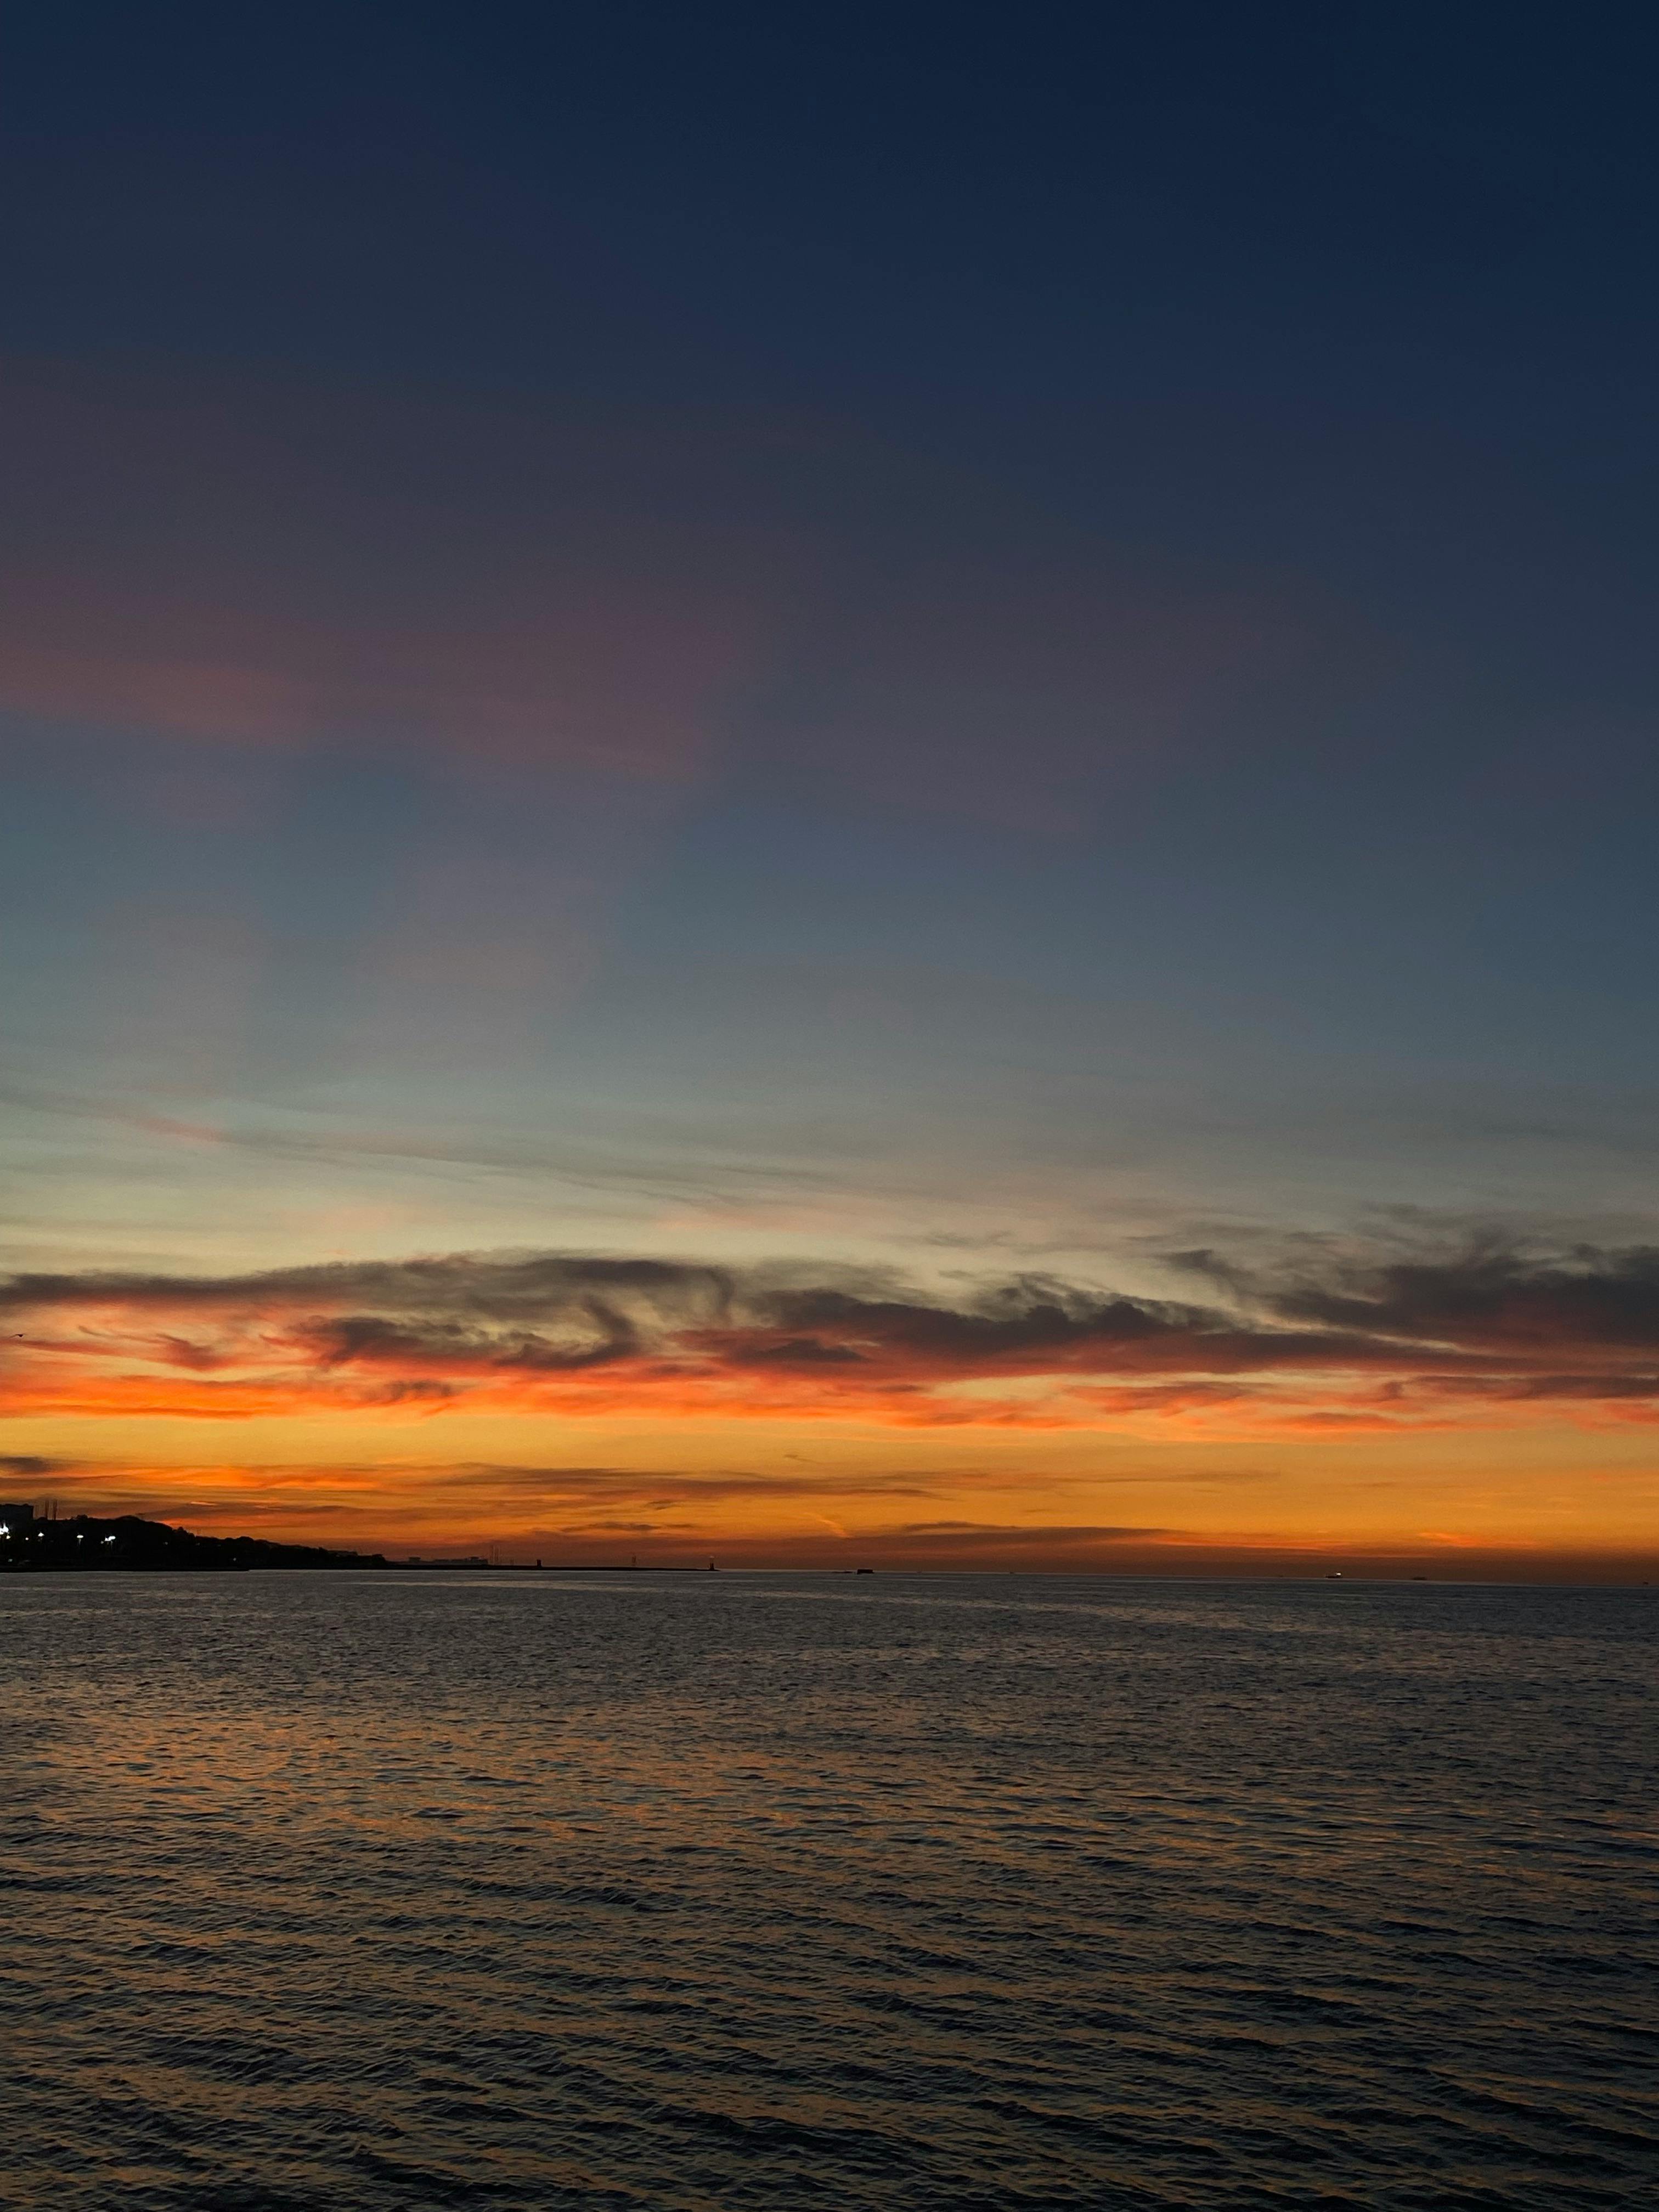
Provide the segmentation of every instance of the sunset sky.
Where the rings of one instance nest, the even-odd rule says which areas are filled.
[[[1656,1021],[1659,167],[1643,12],[1314,7],[676,9],[605,6],[26,9],[5,31],[0,102],[0,1495],[401,1553],[496,1542],[512,1559],[1636,1576],[1659,1570],[1659,1024]]]

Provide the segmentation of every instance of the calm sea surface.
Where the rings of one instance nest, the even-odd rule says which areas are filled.
[[[865,2208],[1169,2207],[1607,2208],[1659,2204],[1659,1881],[1654,1680],[1659,1592],[1328,1584],[1184,1584],[1004,1577],[279,1574],[0,1580],[0,1978],[9,2047],[0,2117],[0,2203],[54,2212],[450,2207]]]

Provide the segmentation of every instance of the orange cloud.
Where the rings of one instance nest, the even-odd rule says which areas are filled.
[[[856,1271],[739,1270],[674,1261],[564,1255],[468,1255],[216,1278],[87,1275],[15,1278],[0,1296],[11,1318],[3,1382],[7,1411],[228,1417],[469,1408],[683,1419],[786,1417],[940,1427],[1107,1428],[1146,1422],[1232,1435],[1504,1425],[1565,1413],[1577,1422],[1652,1419],[1659,1404],[1659,1255],[1637,1251],[1530,1263],[1512,1256],[1379,1273],[1365,1284],[1264,1285],[1227,1308],[1127,1297],[1030,1276],[985,1285],[954,1302]]]

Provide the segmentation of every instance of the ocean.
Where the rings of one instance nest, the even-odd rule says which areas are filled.
[[[426,2212],[427,2207],[1015,2212],[1015,2208],[1502,2208],[1502,2212],[1659,2205],[1659,1842],[1654,1691],[1659,1591],[1620,1589],[885,1575],[408,1572],[0,1578],[0,1965],[8,2053],[0,2123],[0,2204],[60,2212]]]

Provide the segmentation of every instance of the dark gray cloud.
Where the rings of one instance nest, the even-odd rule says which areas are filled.
[[[1659,1249],[1647,1246],[1531,1252],[1489,1241],[1437,1255],[1304,1244],[1275,1261],[1236,1262],[1202,1249],[1178,1256],[1216,1292],[1210,1303],[1151,1299],[1028,1273],[943,1291],[922,1291],[885,1271],[823,1265],[732,1267],[648,1257],[537,1252],[462,1254],[215,1277],[109,1273],[17,1275],[0,1286],[0,1304],[27,1326],[7,1332],[27,1344],[58,1340],[70,1315],[115,1312],[163,1364],[198,1375],[265,1364],[355,1380],[379,1402],[447,1396],[483,1379],[534,1381],[593,1370],[629,1370],[644,1382],[690,1374],[794,1376],[831,1390],[902,1390],[978,1377],[1053,1374],[1216,1391],[1226,1376],[1349,1372],[1497,1397],[1637,1400],[1653,1393],[1659,1368]]]
[[[0,1307],[37,1318],[83,1308],[156,1317],[155,1347],[169,1364],[198,1372],[246,1364],[250,1328],[303,1356],[320,1372],[391,1372],[433,1379],[483,1372],[530,1376],[665,1361],[704,1367],[924,1380],[998,1372],[1234,1370],[1332,1355],[1339,1340],[1269,1322],[1249,1324],[1208,1308],[1121,1296],[1030,1273],[967,1289],[955,1298],[918,1292],[885,1272],[842,1267],[728,1267],[648,1259],[556,1254],[488,1254],[299,1268],[221,1278],[101,1273],[16,1276],[0,1288]]]
[[[0,1309],[112,1304],[182,1308],[298,1307],[309,1298],[326,1310],[353,1304],[389,1314],[464,1315],[494,1320],[541,1316],[586,1297],[642,1297],[661,1307],[717,1310],[730,1300],[735,1279],[728,1270],[704,1265],[604,1255],[509,1253],[450,1255],[384,1262],[339,1262],[223,1276],[177,1275],[112,1271],[17,1274],[0,1284]]]
[[[1293,1321],[1431,1344],[1513,1353],[1546,1351],[1553,1345],[1659,1349],[1659,1248],[1638,1246],[1609,1253],[1586,1248],[1557,1257],[1535,1258],[1510,1249],[1480,1250],[1447,1258],[1342,1267],[1328,1280],[1304,1283],[1279,1291],[1271,1300],[1277,1312]]]

